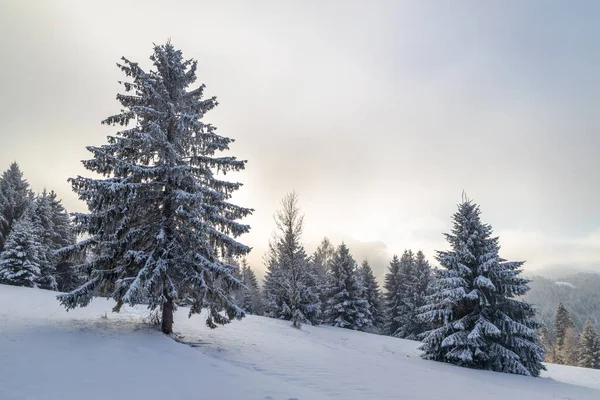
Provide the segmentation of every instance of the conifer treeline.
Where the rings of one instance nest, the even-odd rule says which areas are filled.
[[[578,331],[568,311],[561,302],[559,303],[554,318],[554,323],[545,325],[540,328],[540,335],[543,346],[545,350],[545,360],[552,363],[598,369],[600,369],[600,336],[597,331],[593,328],[591,321],[587,320],[581,332]]]
[[[0,177],[0,283],[4,284],[63,291],[73,290],[81,282],[69,261],[61,260],[54,251],[75,243],[76,237],[68,214],[53,190],[49,192],[45,190],[38,194],[34,194],[19,167],[15,161]]]
[[[415,254],[408,249],[400,259],[394,256],[386,275],[383,295],[367,259],[358,265],[346,244],[341,243],[336,249],[326,237],[311,256],[307,255],[302,242],[303,220],[296,193],[290,193],[281,201],[281,208],[275,215],[277,231],[270,243],[266,261],[267,269],[264,282],[264,314],[269,317],[290,320],[296,328],[304,323],[313,325],[324,324],[350,329],[383,334],[409,339],[418,340],[429,326],[418,320],[417,315],[424,304],[428,285],[432,274],[430,266],[421,250]]]

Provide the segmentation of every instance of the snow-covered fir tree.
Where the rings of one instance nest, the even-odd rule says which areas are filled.
[[[129,80],[122,82],[125,93],[116,95],[122,111],[106,119],[103,124],[122,127],[105,145],[88,147],[94,158],[82,162],[89,171],[105,176],[101,178],[78,177],[70,179],[73,189],[88,205],[89,214],[75,214],[76,233],[87,234],[89,238],[63,249],[60,254],[75,254],[85,252],[90,256],[77,268],[89,277],[84,284],[67,294],[57,297],[67,309],[88,305],[94,295],[107,288],[116,302],[115,312],[124,304],[147,304],[150,309],[162,308],[161,328],[164,333],[172,333],[173,311],[177,304],[190,304],[190,316],[208,308],[206,324],[212,328],[243,317],[243,310],[233,301],[233,291],[242,284],[232,276],[233,268],[222,261],[226,257],[245,256],[251,249],[236,240],[238,236],[249,231],[249,226],[237,221],[253,211],[230,203],[231,194],[242,184],[225,180],[221,175],[244,169],[246,162],[221,153],[228,150],[233,139],[217,134],[214,126],[203,121],[204,115],[218,104],[215,97],[204,98],[205,85],[190,88],[196,81],[197,61],[185,58],[170,42],[164,45],[156,45],[150,58],[154,69],[146,70],[139,64],[124,58],[118,66]]]
[[[415,332],[418,328],[419,322],[417,317],[416,300],[416,288],[417,282],[416,278],[414,253],[410,250],[405,250],[400,259],[400,267],[398,272],[399,292],[398,296],[399,302],[397,319],[399,326],[397,330],[391,333],[393,336],[413,340],[418,339]]]
[[[73,290],[81,284],[83,279],[74,268],[75,263],[71,260],[66,259],[62,259],[56,256],[55,252],[62,248],[76,244],[76,237],[71,218],[54,191],[50,191],[47,195],[51,210],[51,220],[52,230],[50,234],[50,249],[52,252],[51,256],[55,266],[55,275],[58,291],[67,292]]]
[[[308,258],[302,244],[303,216],[299,208],[297,194],[293,192],[284,197],[281,202],[281,209],[276,212],[275,219],[277,231],[270,243],[268,252],[265,259],[267,268],[264,287],[265,295],[265,314],[270,317],[287,320],[291,320],[294,327],[300,328],[302,323],[316,324],[320,317],[320,304],[315,280],[312,276]]]
[[[547,327],[542,320],[542,325],[538,331],[540,339],[540,343],[544,351],[545,355],[545,362],[555,363],[556,357],[556,341],[552,330]]]
[[[390,263],[388,270],[384,278],[384,307],[385,317],[384,334],[391,335],[398,331],[401,326],[402,287],[400,280],[400,260],[397,255],[394,255]]]
[[[328,238],[325,236],[310,259],[310,263],[311,273],[315,282],[316,288],[322,308],[322,312],[327,299],[327,289],[329,281],[329,275],[328,277],[330,263],[335,254],[335,249]]]
[[[563,340],[562,346],[557,348],[557,352],[560,363],[567,365],[573,366],[577,366],[579,362],[579,358],[580,336],[578,331],[574,327],[570,327],[566,329]]]
[[[35,237],[39,245],[39,254],[40,272],[36,282],[36,286],[43,289],[52,290],[57,290],[56,273],[56,258],[53,251],[61,247],[55,245],[54,240],[55,239],[52,203],[49,193],[45,190],[36,197],[26,212],[32,224]]]
[[[23,178],[23,174],[15,161],[0,177],[0,253],[4,248],[4,243],[10,233],[13,226],[21,217],[32,201],[34,196],[27,181]]]
[[[40,259],[43,254],[43,247],[40,242],[34,224],[31,219],[31,214],[27,212],[13,224],[13,228],[5,241],[5,247],[0,256],[0,283],[17,286],[32,287],[37,287],[40,277],[42,261]]]
[[[566,364],[568,361],[564,358],[571,358],[570,353],[573,349],[573,332],[568,332],[576,329],[569,313],[562,303],[558,303],[554,321],[554,333],[556,340],[556,359],[553,361],[559,364]],[[565,340],[569,334],[571,340],[569,342],[570,346],[565,349]]]
[[[587,320],[584,326],[581,336],[580,341],[578,366],[588,368],[600,369],[600,337],[592,325],[591,321]]]
[[[439,325],[426,333],[421,348],[425,359],[449,362],[469,367],[537,377],[543,368],[543,351],[538,344],[537,330],[540,326],[534,319],[535,311],[530,304],[514,299],[529,291],[528,280],[520,277],[522,262],[509,262],[498,256],[499,248],[498,237],[492,237],[492,227],[481,222],[479,206],[466,198],[459,206],[453,217],[452,234],[445,234],[452,250],[438,252],[437,259],[443,268],[439,270],[439,275],[433,284],[433,294],[428,297],[428,304],[422,308],[421,318],[428,323]]]
[[[417,324],[413,332],[416,337],[420,339],[425,332],[427,331],[429,327],[421,321],[418,317],[419,310],[426,304],[426,298],[429,293],[429,288],[432,277],[432,269],[423,252],[420,249],[416,254],[414,261],[415,261],[414,271],[415,275],[415,286],[413,290],[415,300],[414,301],[414,306],[416,311],[415,315],[417,320]]]
[[[262,315],[262,298],[256,275],[245,259],[242,259],[241,264],[240,277],[244,287],[240,292],[240,299],[238,303],[244,310],[247,314]]]
[[[368,309],[371,314],[373,331],[377,333],[381,332],[385,323],[385,316],[383,306],[383,302],[379,286],[372,269],[367,260],[364,260],[360,268],[360,276],[363,288],[364,288],[364,296],[368,303]]]
[[[338,248],[330,266],[330,282],[328,290],[328,300],[325,307],[325,317],[327,322],[333,326],[350,329],[366,331],[371,329],[373,324],[372,316],[369,308],[369,304],[365,296],[365,288],[361,286],[361,281],[355,260],[352,257],[347,246],[342,243]]]
[[[406,250],[400,260],[400,269],[399,273],[401,306],[400,309],[400,327],[392,334],[394,336],[411,340],[419,340],[421,336],[427,329],[427,325],[418,317],[420,308],[425,305],[425,297],[427,293],[431,272],[431,268],[422,251],[420,251],[415,254],[410,250]]]

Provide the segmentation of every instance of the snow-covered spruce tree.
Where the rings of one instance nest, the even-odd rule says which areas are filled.
[[[399,273],[400,269],[400,260],[397,255],[394,255],[384,279],[384,306],[385,318],[384,333],[387,335],[391,335],[399,329],[401,325],[401,320],[400,316],[402,301],[402,290]]]
[[[600,369],[600,337],[593,327],[590,320],[587,320],[585,324],[580,338],[579,359],[578,367]]]
[[[56,245],[54,241],[55,237],[52,205],[52,201],[48,193],[45,189],[42,193],[36,196],[26,213],[32,224],[35,237],[38,242],[40,272],[36,280],[36,286],[43,289],[52,290],[57,290],[56,273],[56,267],[57,261],[53,251],[61,247]]]
[[[392,333],[392,336],[402,338],[413,340],[417,340],[419,322],[417,317],[416,300],[416,288],[417,282],[416,277],[414,253],[410,250],[405,250],[400,259],[400,268],[398,273],[399,289],[399,304],[398,317],[399,327],[396,331]]]
[[[556,311],[554,325],[554,332],[556,340],[556,357],[555,362],[559,364],[563,364],[567,362],[564,359],[564,354],[568,352],[564,348],[565,339],[567,335],[567,330],[576,328],[574,324],[569,313],[563,305],[562,303],[559,303]]]
[[[355,260],[352,257],[347,246],[342,243],[338,248],[330,266],[330,284],[328,290],[329,298],[325,307],[325,317],[327,322],[333,326],[349,329],[367,331],[371,329],[373,324],[371,313],[369,309],[369,304],[365,297],[365,289],[361,284]]]
[[[544,361],[552,363],[556,363],[556,341],[554,336],[551,330],[542,322],[542,326],[538,329],[538,334],[540,338],[540,344],[545,352],[545,357]]]
[[[269,245],[269,250],[265,258],[267,268],[264,287],[265,295],[265,313],[268,317],[290,320],[295,328],[300,328],[302,323],[316,324],[319,320],[320,314],[320,305],[315,281],[310,273],[309,261],[302,243],[303,217],[299,208],[297,194],[293,192],[284,197],[281,202],[281,208],[275,215],[277,230]]]
[[[17,163],[13,162],[0,178],[0,252],[3,250],[5,242],[13,226],[21,217],[32,201],[34,196]]]
[[[558,350],[558,355],[560,360],[562,364],[573,366],[577,366],[579,362],[579,353],[580,337],[579,333],[575,328],[569,327],[565,332],[562,346]]]
[[[251,314],[260,315],[262,312],[262,299],[256,276],[254,272],[248,264],[246,259],[242,259],[240,272],[241,274],[241,280],[245,287],[240,292],[240,301],[237,303],[243,308],[246,313]]]
[[[310,260],[311,273],[315,282],[316,288],[319,298],[322,307],[324,307],[327,300],[327,289],[329,281],[328,282],[329,265],[335,254],[335,249],[327,237],[325,237],[315,251]]]
[[[83,283],[82,278],[77,272],[74,267],[75,263],[71,260],[61,258],[56,256],[55,252],[62,248],[76,244],[76,237],[71,218],[54,191],[52,191],[47,194],[51,210],[51,218],[52,230],[50,233],[50,249],[52,252],[51,257],[55,265],[55,274],[58,290],[64,292],[71,291]]]
[[[421,339],[425,332],[429,330],[427,325],[422,322],[418,316],[419,311],[426,303],[426,298],[429,293],[429,288],[432,277],[432,269],[423,252],[420,250],[416,253],[414,270],[415,274],[415,281],[414,294],[415,298],[414,302],[416,313],[417,325],[414,332],[417,338]]]
[[[399,271],[401,290],[400,326],[393,336],[413,340],[419,340],[422,335],[427,329],[426,324],[418,317],[420,308],[425,305],[425,298],[431,273],[431,268],[422,251],[420,251],[415,254],[408,250],[402,256],[400,262],[401,266]]]
[[[424,358],[453,363],[468,367],[537,377],[543,368],[543,354],[536,331],[540,326],[534,319],[534,309],[530,304],[514,299],[528,291],[528,280],[520,277],[522,262],[507,262],[498,255],[499,250],[498,237],[492,237],[492,227],[481,222],[479,206],[466,198],[454,213],[452,234],[445,234],[452,250],[438,252],[437,259],[443,268],[439,270],[439,275],[434,283],[434,292],[428,299],[428,304],[422,308],[421,318],[428,323],[438,323],[438,327],[427,332],[421,346]]]
[[[365,292],[364,296],[368,303],[368,309],[371,314],[373,331],[379,333],[383,329],[385,321],[382,298],[378,282],[377,282],[372,269],[367,260],[364,260],[359,270],[362,284]]]
[[[13,227],[5,242],[4,252],[0,253],[0,283],[17,286],[36,287],[40,276],[41,266],[40,256],[44,253],[33,223],[30,217],[30,213],[26,213],[13,224]]]
[[[155,45],[150,59],[155,67],[147,72],[137,63],[124,58],[119,67],[130,80],[123,83],[125,93],[116,95],[123,108],[120,113],[106,119],[102,124],[123,126],[115,136],[109,136],[107,145],[87,147],[94,157],[82,163],[88,170],[104,175],[101,179],[81,177],[70,179],[74,190],[89,208],[89,214],[75,214],[76,232],[88,234],[90,238],[63,249],[60,254],[75,254],[88,251],[93,256],[77,267],[90,277],[83,285],[68,294],[57,296],[61,303],[68,309],[89,304],[95,294],[104,289],[109,290],[116,303],[114,310],[119,311],[123,304],[147,304],[150,309],[162,308],[161,330],[171,334],[174,306],[182,303],[190,305],[190,316],[208,308],[207,324],[211,329],[244,316],[243,310],[233,301],[233,291],[242,284],[232,276],[232,267],[221,261],[229,256],[243,256],[251,250],[234,239],[249,230],[249,226],[236,221],[250,214],[253,210],[232,204],[227,200],[242,184],[226,181],[218,175],[244,169],[246,162],[218,154],[228,149],[233,140],[217,134],[215,127],[202,121],[204,115],[218,104],[215,97],[203,99],[204,85],[190,89],[196,80],[197,61],[186,59],[169,41],[166,45]]]

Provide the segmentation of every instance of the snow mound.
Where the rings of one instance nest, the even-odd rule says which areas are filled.
[[[87,308],[65,312],[57,303],[54,292],[5,286],[0,287],[0,399],[91,400],[142,398],[148,400],[169,398],[203,400],[260,400],[381,399],[442,400],[559,399],[596,400],[600,398],[600,371],[570,367],[550,365],[544,379],[467,369],[420,359],[418,349],[419,343],[336,328],[304,326],[301,331],[291,328],[289,322],[251,316],[241,321],[213,330],[206,328],[202,317],[187,318],[187,309],[180,309],[175,316],[175,328],[189,346],[178,343],[142,322],[147,313],[144,307],[124,308],[120,314],[111,313],[112,301],[97,299]]]

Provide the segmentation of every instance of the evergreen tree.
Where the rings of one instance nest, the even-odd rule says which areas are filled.
[[[559,364],[563,364],[567,362],[563,357],[566,352],[564,348],[565,340],[567,333],[568,329],[574,329],[575,326],[568,312],[561,302],[559,303],[556,312],[555,317],[554,328],[554,332],[556,339],[556,357],[555,362]]]
[[[373,323],[368,301],[365,297],[365,290],[361,285],[355,260],[352,257],[347,246],[343,243],[339,246],[330,266],[331,282],[328,289],[329,297],[325,309],[326,321],[333,326],[356,330],[368,330],[372,328]]]
[[[325,311],[323,309],[327,300],[327,288],[329,283],[328,279],[329,267],[332,260],[335,254],[335,249],[327,237],[325,237],[317,248],[310,260],[311,273],[315,282],[316,290],[322,307],[321,311]]]
[[[554,336],[551,330],[542,322],[542,326],[540,327],[539,332],[540,342],[545,354],[545,362],[556,363],[556,341]]]
[[[393,336],[413,340],[419,340],[420,336],[427,330],[427,325],[418,317],[420,308],[425,305],[425,301],[431,273],[431,268],[422,251],[420,251],[415,255],[408,249],[403,255],[400,261],[401,266],[399,272],[401,289],[400,326]]]
[[[240,304],[246,313],[258,315],[262,314],[262,299],[256,276],[254,272],[247,263],[246,259],[242,259],[241,279],[245,287],[242,300]]]
[[[17,163],[13,162],[0,178],[0,253],[4,248],[4,244],[14,224],[18,221],[29,206],[33,199],[33,193],[30,188],[28,183],[23,177],[23,175]]]
[[[538,345],[537,329],[541,326],[534,320],[534,309],[530,304],[514,299],[528,291],[528,280],[520,277],[522,262],[508,262],[498,256],[499,246],[497,237],[492,237],[492,227],[481,222],[479,206],[466,198],[453,216],[454,225],[451,234],[445,234],[452,250],[438,252],[437,259],[444,268],[439,270],[439,276],[434,283],[434,292],[428,299],[428,304],[422,308],[421,318],[428,323],[439,325],[426,333],[421,347],[424,358],[449,362],[468,367],[533,376],[538,376],[543,367],[543,351]]]
[[[557,353],[562,364],[573,366],[577,366],[579,362],[579,354],[580,336],[577,330],[572,327],[568,327],[565,332],[562,346],[559,348]]]
[[[600,369],[600,337],[593,327],[590,320],[587,320],[583,329],[581,336],[579,354],[579,361],[578,366],[588,368]]]
[[[13,226],[13,228],[7,238],[4,251],[0,255],[0,283],[17,286],[36,287],[40,276],[41,266],[40,256],[42,253],[41,245],[39,241],[29,214],[25,213]]]
[[[413,340],[417,339],[418,329],[420,324],[417,317],[416,300],[417,281],[416,276],[414,253],[410,250],[405,250],[400,259],[400,268],[398,273],[399,289],[399,293],[398,297],[399,301],[398,319],[399,325],[398,329],[391,336]]]
[[[382,298],[379,286],[372,270],[367,260],[364,260],[360,269],[362,285],[365,291],[365,298],[369,305],[368,309],[372,316],[373,328],[375,332],[379,332],[383,329],[385,321]]]
[[[292,192],[284,197],[281,203],[281,209],[276,213],[275,218],[278,232],[271,241],[266,259],[267,270],[265,278],[265,312],[267,316],[280,319],[291,320],[294,327],[300,328],[302,323],[314,324],[318,322],[320,314],[320,306],[316,284],[310,272],[309,262],[301,240],[303,229],[303,217],[298,206],[298,199],[296,193]]]
[[[50,248],[52,252],[51,256],[55,265],[55,274],[58,290],[64,292],[72,290],[76,288],[83,283],[83,278],[74,268],[75,263],[71,260],[57,257],[56,251],[62,248],[74,245],[76,241],[75,231],[68,213],[54,191],[47,194],[50,205],[52,229],[50,236]]]
[[[393,335],[401,326],[402,287],[400,280],[400,269],[401,265],[400,260],[397,255],[394,255],[384,279],[384,296],[385,316],[386,320],[384,328],[384,333],[388,335]]]
[[[52,290],[57,290],[56,273],[56,260],[53,251],[59,248],[54,242],[55,237],[52,205],[52,201],[48,193],[45,190],[35,198],[27,211],[32,224],[35,237],[38,242],[39,254],[40,272],[37,278],[36,286],[43,289]]]
[[[242,284],[232,276],[233,267],[221,261],[227,256],[245,256],[251,249],[234,239],[249,230],[249,226],[236,221],[253,212],[228,201],[241,184],[224,180],[219,175],[244,169],[245,161],[219,154],[228,149],[233,140],[217,134],[215,127],[202,121],[204,115],[218,104],[215,97],[203,99],[205,85],[189,90],[196,80],[197,61],[184,59],[182,53],[170,43],[155,46],[151,59],[154,69],[146,71],[140,65],[125,58],[118,66],[131,81],[123,82],[125,93],[116,95],[123,111],[106,119],[103,124],[125,127],[100,147],[88,146],[93,158],[82,163],[88,170],[104,175],[104,179],[80,177],[70,179],[74,190],[89,208],[89,214],[75,214],[76,233],[89,234],[89,238],[60,252],[65,255],[83,253],[93,255],[76,268],[90,276],[85,283],[68,294],[57,296],[66,309],[88,305],[94,295],[108,288],[116,302],[115,311],[119,311],[123,304],[147,304],[150,309],[162,308],[161,329],[166,334],[172,333],[173,311],[177,304],[190,304],[190,316],[208,308],[206,324],[211,328],[243,317],[243,310],[233,301],[233,291]]]

